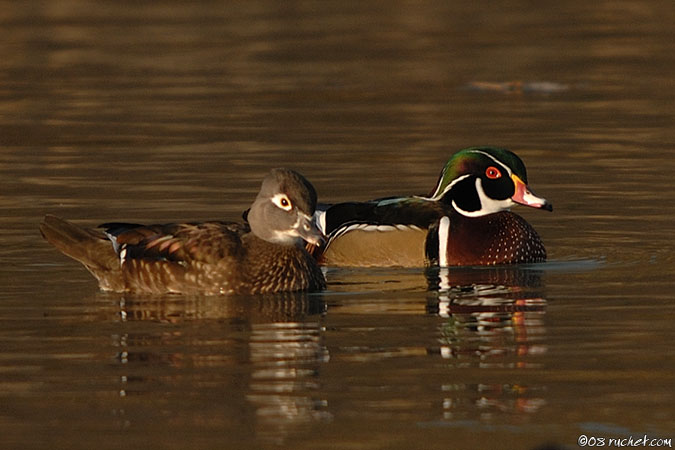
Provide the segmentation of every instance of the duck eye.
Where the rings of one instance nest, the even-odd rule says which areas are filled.
[[[496,167],[492,166],[491,166],[487,168],[485,173],[488,178],[491,179],[496,179],[501,177],[502,175],[500,171]]]
[[[280,208],[284,210],[288,211],[292,209],[292,204],[289,198],[284,194],[276,194],[272,199],[273,203]]]

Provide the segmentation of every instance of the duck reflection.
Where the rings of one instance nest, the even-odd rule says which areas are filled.
[[[548,351],[542,339],[545,331],[544,320],[546,304],[540,270],[520,267],[501,267],[502,268],[452,269],[441,268],[427,272],[431,295],[427,308],[428,312],[445,318],[439,329],[440,355],[454,368],[503,369],[539,368],[536,357]],[[536,396],[528,385],[501,383],[461,383],[443,384],[443,417],[448,420],[467,419],[477,412],[480,418],[490,417],[496,413],[532,413],[538,411],[545,403],[544,399]]]
[[[119,303],[119,316],[122,321],[154,321],[168,323],[181,323],[187,320],[201,319],[237,322],[238,318],[251,323],[263,322],[290,321],[324,313],[327,308],[321,294],[310,294],[303,292],[291,292],[267,295],[245,296],[193,296],[172,294],[164,296],[138,295],[118,297],[118,294],[102,293],[98,295],[113,298]]]
[[[289,294],[266,297],[114,297],[110,303],[115,328],[114,343],[118,350],[120,408],[115,417],[137,427],[146,424],[147,402],[157,402],[161,417],[170,416],[174,426],[218,427],[232,433],[247,433],[276,445],[286,443],[292,435],[313,431],[316,424],[336,416],[361,416],[366,420],[398,407],[402,416],[414,415],[429,407],[432,417],[453,424],[487,422],[542,411],[545,386],[528,383],[523,370],[539,367],[546,351],[545,330],[546,299],[542,273],[535,267],[518,268],[428,269],[426,277],[416,274],[429,287],[388,290],[396,274],[392,271],[375,274],[377,282],[359,283],[360,293],[347,295],[337,290],[321,294]],[[351,380],[349,386],[334,383],[347,377]],[[345,284],[350,282],[349,273],[340,272]],[[326,316],[326,298],[331,307],[331,316]],[[412,280],[414,273],[403,272]]]
[[[528,361],[526,356],[546,352],[546,347],[537,343],[538,337],[543,335],[546,302],[544,298],[540,270],[508,267],[490,269],[466,269],[458,270],[442,268],[427,273],[431,291],[437,294],[429,299],[427,311],[446,319],[440,328],[441,354],[444,358],[455,360],[457,364],[464,366],[469,363],[478,367],[530,367],[537,364]]]
[[[326,305],[319,294],[287,293],[281,295],[230,297],[192,297],[182,296],[150,297],[123,297],[118,299],[118,320],[126,324],[127,332],[114,336],[115,344],[119,349],[118,360],[126,369],[121,376],[120,397],[148,394],[149,386],[163,386],[169,396],[172,391],[194,396],[213,395],[213,403],[222,407],[206,411],[193,411],[189,418],[175,418],[176,424],[192,425],[231,420],[233,416],[249,415],[242,421],[255,424],[254,432],[259,439],[282,442],[290,433],[306,424],[329,417],[325,411],[326,403],[318,394],[319,366],[330,358],[323,342],[321,321]],[[167,406],[183,414],[185,410],[176,404]],[[192,387],[184,384],[196,382]]]
[[[249,343],[251,370],[249,392],[246,397],[255,407],[258,421],[258,436],[280,442],[290,429],[319,420],[331,417],[326,411],[327,401],[315,395],[307,395],[319,392],[319,365],[329,360],[328,351],[322,342],[321,327],[315,322],[278,322],[253,324],[251,338]]]

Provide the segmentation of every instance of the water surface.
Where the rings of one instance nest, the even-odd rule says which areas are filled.
[[[579,435],[603,437],[648,436],[672,438],[675,423],[673,301],[675,197],[674,182],[673,7],[670,1],[624,2],[512,2],[487,6],[441,2],[335,3],[257,1],[227,6],[218,2],[109,2],[68,0],[56,2],[2,2],[0,21],[0,258],[0,441],[6,448],[532,448],[549,443],[575,448]],[[89,273],[42,242],[36,226],[48,212],[91,225],[107,221],[238,220],[270,167],[289,166],[308,176],[325,202],[429,192],[446,159],[461,147],[487,144],[510,147],[526,161],[531,187],[554,204],[554,213],[517,208],[539,231],[550,253],[548,263],[512,268],[433,270],[356,270],[327,268],[327,292],[263,297],[139,297],[100,293]]]

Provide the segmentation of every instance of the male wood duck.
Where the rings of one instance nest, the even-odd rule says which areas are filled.
[[[248,223],[212,222],[150,225],[107,223],[96,229],[83,228],[49,214],[40,227],[42,235],[61,252],[83,264],[97,279],[102,290],[133,293],[258,294],[305,290],[313,291],[325,288],[325,279],[315,260],[304,248],[305,241],[315,245],[321,244],[322,235],[312,221],[317,199],[315,189],[302,175],[287,169],[273,169],[266,177],[247,217]]]
[[[322,264],[336,266],[393,266],[414,267],[428,265],[452,266],[491,265],[540,262],[546,260],[546,252],[538,233],[522,218],[508,210],[516,204],[552,211],[552,206],[544,199],[536,196],[528,187],[525,166],[519,157],[507,149],[491,147],[471,147],[457,152],[446,164],[433,191],[427,196],[392,197],[363,202],[351,202],[328,205],[314,215],[319,227],[328,237],[326,245],[313,251]]]

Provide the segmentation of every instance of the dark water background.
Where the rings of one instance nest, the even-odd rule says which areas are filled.
[[[673,235],[675,228],[675,8],[672,1],[351,2],[271,1],[230,2],[40,1],[0,1],[0,446],[4,448],[258,448],[365,449],[532,448],[549,442],[576,449],[578,436],[672,438],[675,422],[675,313]],[[554,213],[517,208],[541,233],[551,258],[547,264],[518,268],[424,272],[420,270],[328,270],[329,289],[323,294],[244,298],[168,297],[142,298],[99,293],[89,273],[42,242],[36,226],[47,212],[92,225],[115,219],[144,222],[214,219],[237,220],[254,197],[264,174],[273,166],[295,167],[313,181],[323,202],[429,192],[446,158],[462,147],[484,143],[513,148],[527,163],[531,187],[554,203]]]

